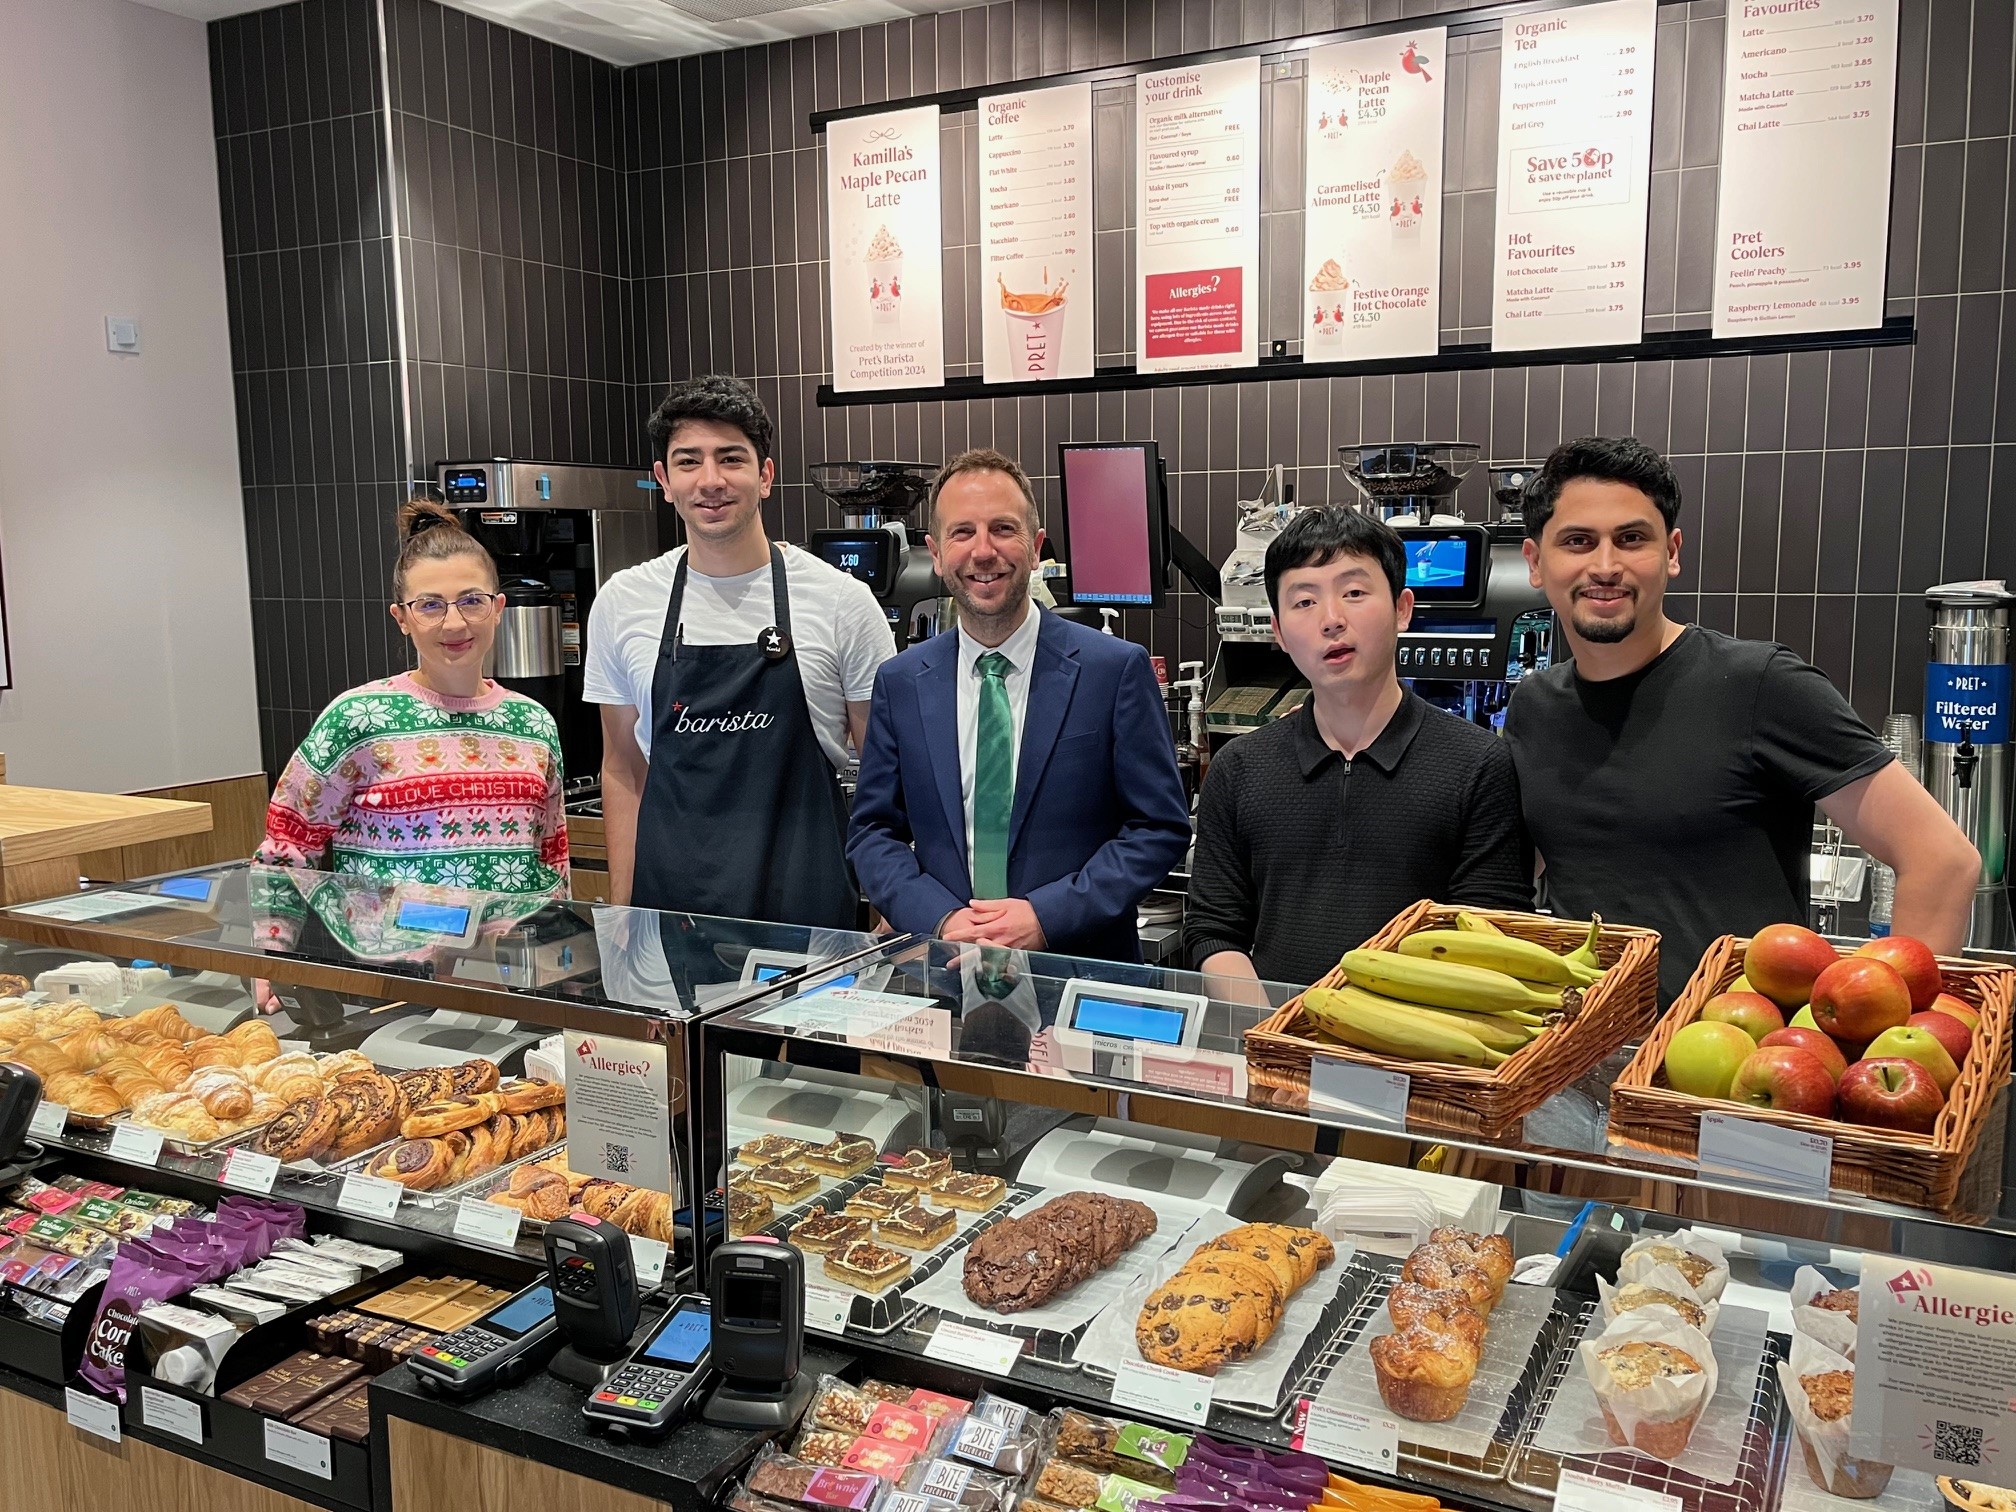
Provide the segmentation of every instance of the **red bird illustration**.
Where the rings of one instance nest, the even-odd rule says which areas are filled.
[[[1426,65],[1431,61],[1427,55],[1418,51],[1415,43],[1410,42],[1400,60],[1404,71],[1420,75],[1424,82],[1432,82],[1432,76],[1428,73]]]

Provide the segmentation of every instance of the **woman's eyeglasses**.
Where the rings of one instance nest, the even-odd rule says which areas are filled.
[[[418,623],[430,627],[443,622],[451,606],[457,610],[465,624],[481,623],[490,619],[495,612],[495,595],[471,592],[451,600],[437,596],[422,596],[401,603]]]

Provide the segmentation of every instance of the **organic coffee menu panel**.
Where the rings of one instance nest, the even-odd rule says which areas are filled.
[[[827,188],[830,211],[830,276],[834,388],[841,391],[942,385],[943,379],[939,110],[932,106],[830,122],[827,132]]]
[[[1359,360],[1431,354],[1438,350],[1445,29],[1433,28],[1318,48],[1310,52],[1306,127],[1307,157],[1302,355],[1309,361]]]
[[[1883,321],[1898,24],[1896,0],[1732,0],[1725,57],[1713,335],[1865,328]]]
[[[1642,335],[1656,0],[1611,0],[1565,10],[1511,17],[1503,22],[1493,346],[1504,351],[1636,343]]]
[[[1137,370],[1147,372],[1247,365],[1257,354],[1260,71],[1256,57],[1139,74],[1136,81]]]
[[[983,97],[978,104],[981,224],[983,376],[986,382],[1015,382],[1089,376],[1093,370],[1091,134],[1092,112],[1089,83]]]

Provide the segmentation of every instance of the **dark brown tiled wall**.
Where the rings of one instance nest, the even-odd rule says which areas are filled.
[[[780,420],[779,526],[791,536],[833,521],[804,482],[807,461],[873,455],[937,459],[966,445],[993,444],[1016,455],[1049,494],[1058,441],[1153,436],[1170,459],[1176,520],[1215,559],[1230,548],[1234,500],[1255,491],[1269,462],[1286,463],[1304,501],[1344,497],[1334,446],[1355,439],[1461,438],[1503,459],[1541,453],[1567,434],[1630,431],[1672,454],[1688,494],[1686,570],[1675,588],[1677,613],[1740,634],[1776,638],[1820,662],[1870,719],[1920,700],[1925,617],[1918,591],[1937,580],[2016,572],[2016,372],[2016,304],[2008,300],[2016,254],[2004,233],[2011,186],[2011,7],[2006,0],[1903,0],[1889,309],[1918,318],[1919,346],[1802,355],[1172,388],[1150,392],[818,409],[813,396],[827,368],[822,142],[807,127],[810,111],[1430,13],[1434,0],[1010,0],[986,7],[630,70],[624,76],[631,145],[638,409],[671,377],[719,367],[753,378]],[[1724,0],[1691,0],[1659,11],[1646,328],[1695,329],[1709,324]],[[1488,339],[1498,61],[1496,34],[1451,39],[1446,147],[1444,341]],[[1116,84],[1095,90],[1097,345],[1103,361],[1131,361],[1131,90]],[[944,120],[947,357],[951,374],[977,371],[981,309],[971,111]],[[1301,243],[1299,133],[1263,128],[1262,334],[1292,337]],[[1206,656],[1205,605],[1189,593],[1127,629],[1173,660]],[[1284,51],[1263,69],[1266,120],[1300,117],[1303,59]],[[1481,474],[1465,498],[1482,506]]]

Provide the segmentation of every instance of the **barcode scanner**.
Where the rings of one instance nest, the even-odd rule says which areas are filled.
[[[566,1345],[547,1366],[550,1375],[588,1388],[598,1386],[627,1358],[640,1316],[640,1300],[628,1233],[610,1221],[577,1210],[546,1225],[544,1245],[556,1322]]]
[[[771,1240],[747,1239],[718,1245],[711,1258],[708,1274],[712,1316],[712,1362],[724,1378],[703,1407],[702,1420],[719,1425],[780,1429],[793,1425],[808,1404],[815,1381],[800,1371],[804,1327],[804,1271],[802,1254],[794,1247]]]

